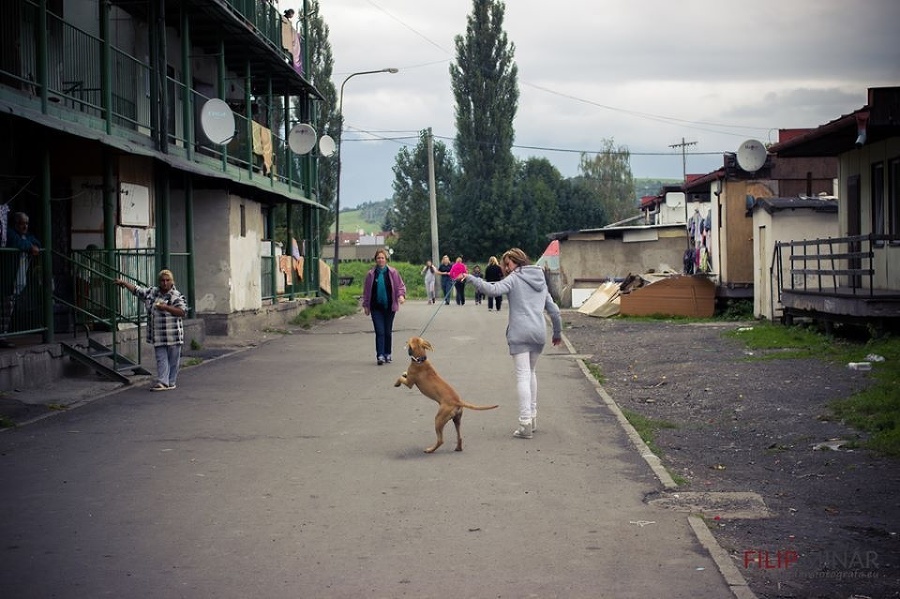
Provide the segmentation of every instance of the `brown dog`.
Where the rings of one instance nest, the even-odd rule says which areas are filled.
[[[490,410],[498,407],[498,405],[486,406],[478,406],[470,404],[461,399],[457,392],[441,377],[427,360],[426,351],[433,351],[432,345],[426,340],[419,337],[412,337],[406,342],[411,361],[407,371],[398,378],[393,386],[398,387],[403,384],[410,388],[414,385],[425,395],[438,403],[439,407],[435,420],[436,443],[423,451],[430,454],[443,444],[443,430],[448,421],[453,420],[457,434],[457,442],[456,451],[462,451],[462,440],[460,430],[463,408],[475,410]]]

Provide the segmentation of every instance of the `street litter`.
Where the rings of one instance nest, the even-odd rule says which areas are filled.
[[[829,450],[836,451],[842,448],[847,442],[847,441],[839,439],[833,439],[831,440],[814,444],[812,448],[814,451]]]
[[[629,521],[629,524],[639,525],[637,526],[643,527],[650,524],[654,524],[657,522],[653,521],[645,521],[641,520],[639,521]]]
[[[875,354],[868,354],[865,358],[866,361],[873,362],[884,362],[885,358],[882,356]]]
[[[852,370],[863,371],[867,371],[871,370],[871,362],[848,362],[848,368]]]

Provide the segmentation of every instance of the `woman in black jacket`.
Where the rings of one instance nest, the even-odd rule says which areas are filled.
[[[489,263],[485,270],[484,277],[487,282],[495,282],[500,281],[503,277],[503,272],[496,257],[490,256]],[[493,311],[495,302],[496,302],[496,310],[500,311],[502,300],[502,295],[494,297],[488,295],[488,303],[489,311]]]

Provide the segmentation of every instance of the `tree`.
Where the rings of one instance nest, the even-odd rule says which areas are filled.
[[[391,222],[396,230],[401,232],[395,246],[395,258],[411,262],[423,262],[431,257],[431,220],[428,163],[427,131],[423,131],[421,139],[414,149],[404,147],[398,152],[393,170],[395,176],[393,184],[393,210],[391,214]],[[435,175],[435,186],[439,232],[443,235],[450,229],[449,199],[451,186],[454,175],[454,163],[449,149],[440,140],[433,143]],[[447,244],[445,253],[451,253],[454,248]]]
[[[325,99],[317,104],[311,116],[311,123],[319,135],[327,134],[339,145],[341,130],[341,116],[337,110],[337,91],[332,81],[334,61],[331,46],[328,40],[329,28],[320,14],[319,0],[307,0],[308,18],[307,22],[306,43],[308,50],[309,64],[305,72],[309,80]],[[327,156],[317,155],[318,189],[317,202],[333,208],[326,213],[320,213],[319,224],[320,243],[324,243],[334,219],[335,191],[337,179],[337,155]]]
[[[560,230],[559,196],[563,186],[563,180],[558,170],[546,158],[530,158],[519,164],[515,184],[515,196],[522,204],[523,212],[527,217],[525,227],[519,231],[519,246],[531,256],[540,256],[548,242],[547,234]]]
[[[583,183],[581,178],[565,180],[561,187],[559,198],[559,207],[560,213],[558,231],[574,231],[582,229],[599,228],[609,222],[603,207],[589,187]]]
[[[455,147],[458,166],[458,178],[454,186],[453,212],[454,222],[461,224],[453,228],[449,237],[453,245],[464,250],[462,256],[485,257],[519,243],[519,233],[527,218],[520,202],[516,202],[513,195],[515,160],[512,153],[514,134],[513,124],[518,102],[517,67],[513,61],[514,48],[503,29],[505,6],[500,0],[473,0],[472,13],[468,16],[465,36],[455,36],[456,62],[449,68],[456,105],[455,114],[457,132]]]
[[[304,64],[304,76],[326,99],[314,102],[312,109],[307,108],[299,98],[294,98],[290,117],[292,122],[309,122],[320,136],[327,134],[337,141],[340,133],[340,123],[337,111],[336,90],[332,81],[333,59],[330,43],[328,39],[329,29],[319,13],[319,0],[307,0],[306,19],[303,20],[305,45],[308,64]],[[318,174],[317,201],[326,206],[334,207],[337,172],[337,156],[325,157],[316,151],[316,170]],[[280,204],[275,208],[276,238],[284,241],[289,249],[291,237],[299,237],[303,228],[303,210],[293,209],[290,226],[291,236],[287,233],[288,229],[285,204]],[[326,212],[320,211],[318,221],[319,247],[326,242],[330,227],[334,220],[333,209]],[[291,154],[296,172],[302,172],[304,158]]]
[[[615,147],[613,139],[604,139],[603,150],[592,158],[588,158],[588,154],[582,154],[579,167],[583,183],[595,196],[609,221],[616,222],[637,215],[637,210],[633,178],[630,167],[630,151],[624,146]]]

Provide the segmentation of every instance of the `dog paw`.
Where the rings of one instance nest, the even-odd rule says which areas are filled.
[[[394,384],[394,387],[398,387],[401,386],[402,383],[401,380],[398,379]]]

